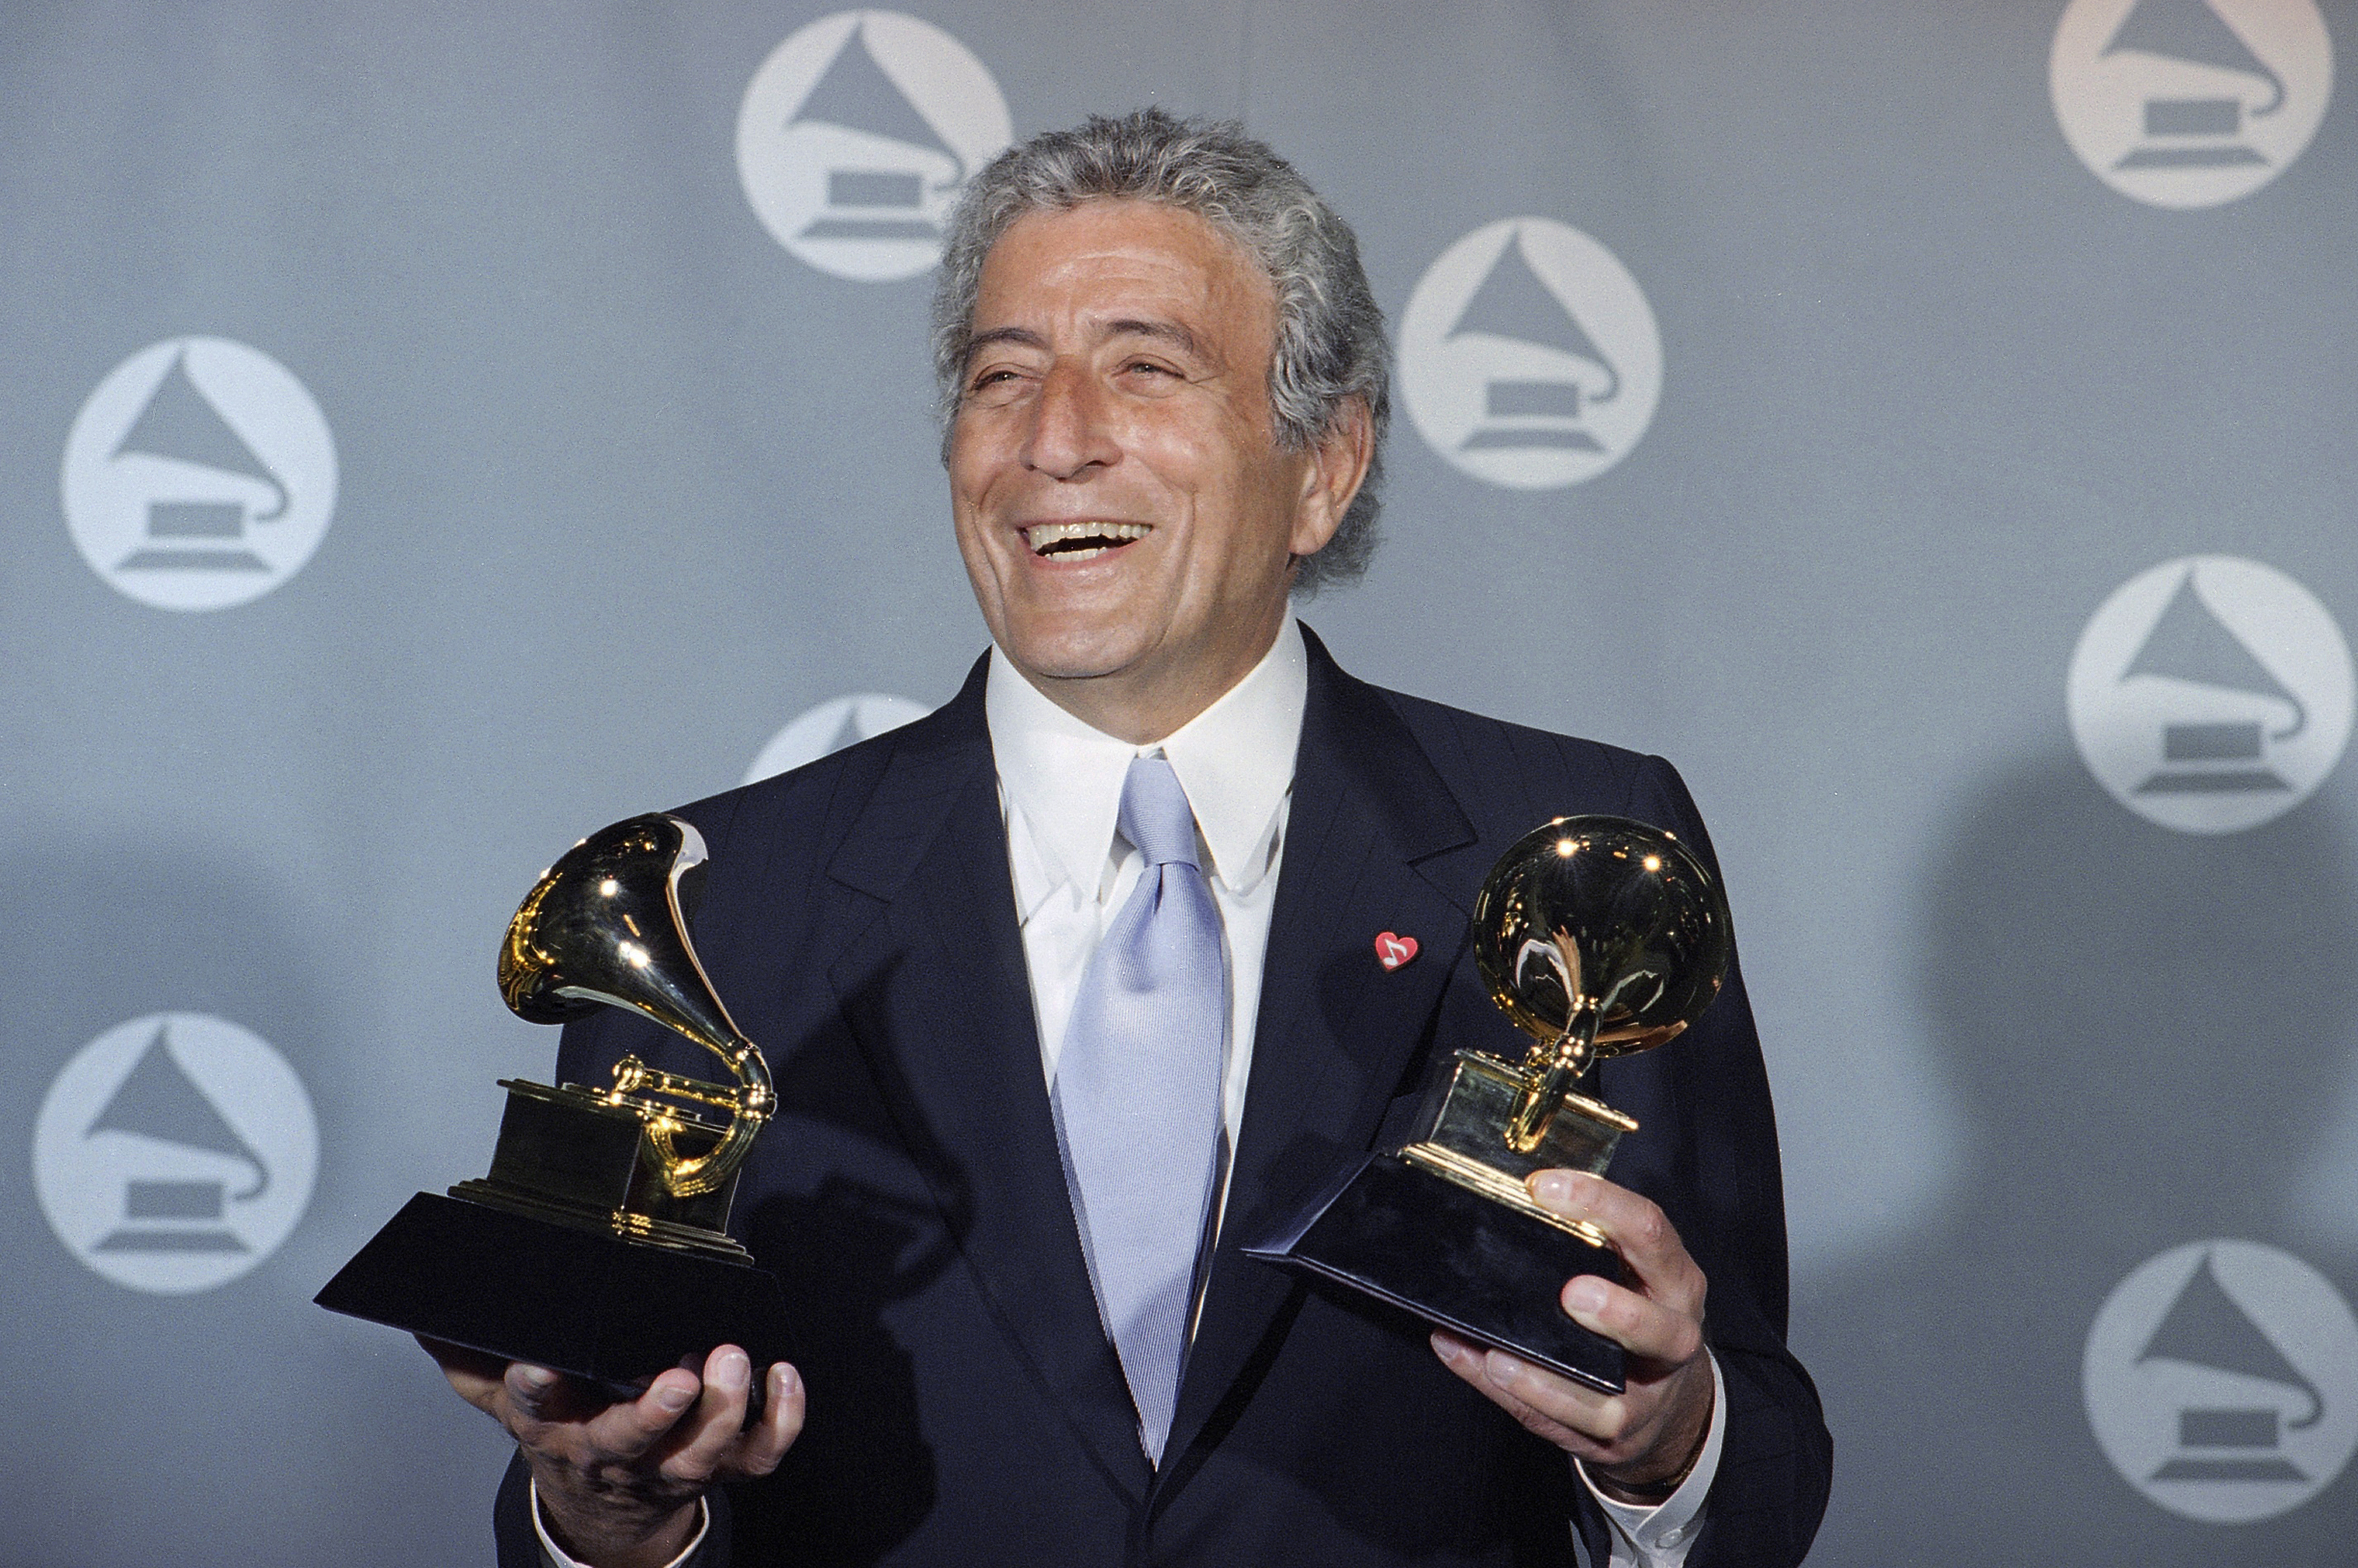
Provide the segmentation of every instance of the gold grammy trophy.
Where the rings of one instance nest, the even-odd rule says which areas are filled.
[[[1621,1346],[1577,1325],[1558,1305],[1563,1282],[1583,1272],[1620,1279],[1620,1260],[1601,1230],[1552,1213],[1531,1199],[1525,1180],[1538,1170],[1566,1168],[1603,1175],[1621,1138],[1639,1124],[1578,1088],[1595,1062],[1666,1044],[1695,1022],[1717,996],[1731,949],[1728,910],[1717,878],[1671,833],[1625,817],[1587,815],[1556,819],[1522,837],[1496,863],[1475,899],[1472,936],[1476,968],[1492,1000],[1533,1043],[1519,1062],[1461,1048],[1446,1066],[1419,1121],[1423,1132],[1397,1150],[1366,1156],[1252,1255],[1365,1291],[1472,1340],[1508,1349],[1598,1389],[1622,1389]]]
[[[615,1064],[607,1087],[502,1080],[509,1097],[489,1173],[437,1195],[419,1193],[317,1296],[319,1305],[509,1358],[547,1366],[619,1390],[724,1342],[742,1346],[759,1368],[784,1354],[779,1286],[726,1230],[740,1167],[776,1102],[766,1064],[714,993],[687,935],[687,910],[707,854],[697,829],[676,817],[649,814],[617,823],[579,842],[538,880],[511,923],[499,957],[498,985],[510,1009],[532,1022],[559,1022],[613,1006],[659,1023],[719,1058],[733,1081],[720,1084],[654,1070],[631,1054]]]

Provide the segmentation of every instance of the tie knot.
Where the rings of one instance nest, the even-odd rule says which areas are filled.
[[[1184,790],[1168,761],[1158,756],[1133,759],[1125,779],[1117,821],[1123,837],[1140,850],[1151,867],[1180,862],[1199,869],[1195,848],[1195,817]]]

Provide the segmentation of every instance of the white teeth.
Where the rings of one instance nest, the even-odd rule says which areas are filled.
[[[1036,555],[1049,555],[1053,547],[1072,541],[1114,540],[1125,543],[1142,538],[1152,531],[1150,524],[1090,521],[1036,524],[1024,531],[1027,546]],[[1089,544],[1053,551],[1059,559],[1077,561],[1093,557],[1114,546],[1108,544]]]

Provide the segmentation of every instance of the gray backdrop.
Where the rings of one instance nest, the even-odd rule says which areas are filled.
[[[1390,453],[1386,544],[1368,581],[1304,608],[1351,670],[1413,692],[1671,756],[1693,785],[1726,866],[1784,1131],[1798,1343],[1837,1433],[1837,1490],[1814,1563],[2323,1563],[2350,1549],[2358,1421],[2357,785],[2348,764],[2353,522],[2358,110],[2331,58],[2358,48],[2358,5],[2296,0],[1493,4],[928,4],[860,21],[812,5],[83,4],[0,10],[0,499],[7,1010],[0,1562],[27,1564],[481,1563],[503,1444],[401,1336],[319,1312],[310,1294],[413,1192],[481,1173],[507,1076],[545,1074],[554,1037],[509,1019],[490,983],[495,939],[531,877],[589,827],[731,786],[790,720],[853,693],[942,701],[986,641],[948,538],[923,341],[930,218],[997,140],[1146,103],[1245,119],[1351,218],[1395,327],[1426,282]],[[812,719],[803,757],[893,706]]]

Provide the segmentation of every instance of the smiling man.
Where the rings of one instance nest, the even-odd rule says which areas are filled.
[[[1270,150],[1236,131],[1146,112],[1027,141],[976,177],[953,225],[936,314],[955,532],[994,646],[939,713],[790,774],[687,808],[714,856],[695,934],[717,987],[774,1061],[782,1111],[744,1170],[737,1206],[749,1243],[787,1288],[798,1364],[764,1368],[766,1409],[744,1422],[753,1368],[730,1346],[613,1405],[540,1371],[442,1354],[452,1382],[519,1439],[500,1518],[503,1564],[1065,1563],[1795,1563],[1826,1498],[1829,1444],[1809,1379],[1784,1347],[1785,1260],[1774,1125],[1740,973],[1677,1049],[1607,1065],[1606,1088],[1646,1123],[1606,1180],[1544,1172],[1534,1196],[1616,1237],[1630,1281],[1567,1281],[1562,1309],[1628,1349],[1628,1390],[1609,1399],[1354,1298],[1311,1289],[1241,1253],[1352,1153],[1400,1137],[1434,1062],[1463,1044],[1518,1047],[1474,973],[1466,910],[1497,854],[1549,815],[1616,811],[1708,843],[1677,776],[1660,761],[1502,724],[1355,681],[1292,616],[1293,598],[1365,566],[1388,406],[1387,345],[1349,229]],[[568,1032],[560,1076],[588,1082],[626,1050],[666,1065],[677,1043],[611,1011]],[[1414,936],[1415,961],[1379,957],[1378,933]]]
[[[1278,313],[1275,285],[1239,243],[1193,211],[1139,200],[1103,200],[1026,213],[998,236],[982,266],[965,342],[953,350],[964,368],[946,450],[959,545],[995,645],[1033,687],[1092,728],[1140,745],[1163,740],[1238,685],[1276,644],[1296,566],[1327,546],[1360,487],[1374,447],[1374,418],[1366,395],[1347,398],[1312,439],[1281,442],[1270,391]]]

